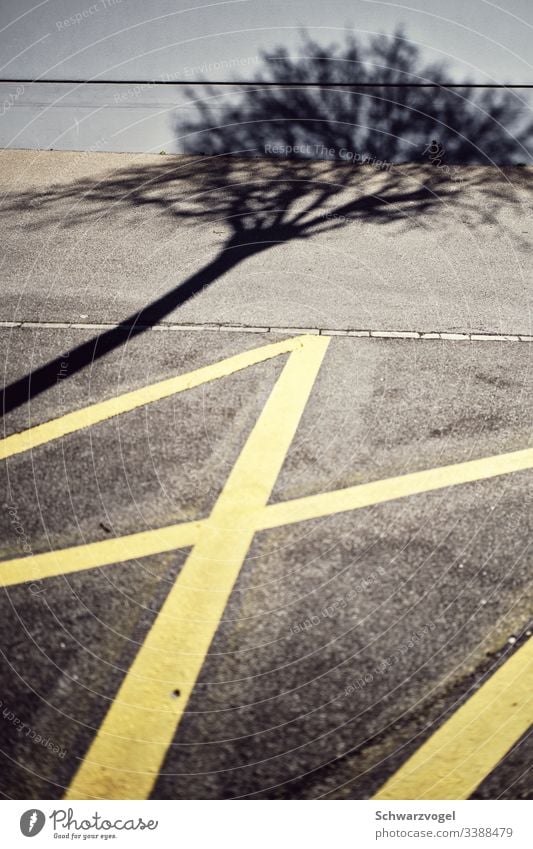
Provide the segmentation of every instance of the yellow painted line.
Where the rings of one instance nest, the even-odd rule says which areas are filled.
[[[335,513],[348,511],[450,486],[486,479],[513,472],[522,471],[533,467],[533,448],[436,468],[320,494],[292,500],[268,506],[258,519],[258,529],[267,529],[326,516]]]
[[[242,505],[254,516],[253,523],[257,531],[357,509],[450,486],[487,479],[496,476],[533,468],[533,448],[520,451],[498,455],[387,479],[267,506]],[[203,521],[176,524],[119,538],[21,558],[0,562],[0,588],[29,581],[117,563],[192,545],[197,541]]]
[[[288,352],[290,357],[241,453],[208,520],[186,522],[123,537],[0,563],[0,584],[5,586],[112,564],[193,545],[193,549],[144,642],[65,798],[144,798],[149,795],[181,719],[255,532],[363,507],[446,487],[533,468],[533,448],[433,469],[267,506],[268,500],[297,427],[329,341],[327,337],[303,336],[259,348],[86,408],[6,438],[0,444],[0,458],[8,457],[117,415]],[[430,739],[384,787],[375,798],[467,798],[526,729],[533,718],[524,698],[531,690],[531,642],[523,648]]]
[[[533,639],[530,639],[484,683],[480,689],[448,720],[429,739],[385,784],[373,798],[377,800],[406,800],[468,799],[512,747],[527,731],[533,722]]]
[[[199,539],[188,558],[119,690],[90,748],[65,796],[68,800],[85,798],[132,799],[147,798],[150,794],[200,671],[255,532],[255,512],[266,504],[294,435],[325,353],[328,339],[324,337],[307,337],[301,349],[291,354],[232,471],[210,517],[203,525]]]
[[[276,356],[296,350],[302,346],[306,337],[302,336],[274,343],[244,352],[188,373],[170,378],[80,409],[26,430],[9,436],[0,441],[0,460],[21,453],[69,434],[148,404],[225,376]]]
[[[192,545],[197,541],[202,522],[197,521],[172,525],[162,528],[78,546],[0,562],[0,587],[4,587],[113,564],[161,553]]]

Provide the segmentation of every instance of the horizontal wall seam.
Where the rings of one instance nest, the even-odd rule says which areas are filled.
[[[60,84],[69,85],[114,85],[133,86],[137,85],[150,86],[226,86],[241,87],[246,86],[280,88],[326,88],[330,87],[339,88],[426,88],[453,89],[478,89],[482,88],[503,89],[533,89],[533,83],[472,83],[448,82],[400,83],[378,82],[366,83],[362,82],[342,83],[333,81],[329,82],[317,82],[287,81],[283,82],[261,81],[246,81],[236,80],[232,81],[202,80],[109,80],[59,79],[26,79],[22,78],[12,79],[0,79],[0,84],[49,84],[56,85]]]

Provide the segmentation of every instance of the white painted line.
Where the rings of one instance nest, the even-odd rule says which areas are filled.
[[[470,338],[473,341],[515,341],[515,337],[507,335],[498,335],[476,334],[472,334]]]
[[[286,327],[270,327],[270,332],[275,333],[280,333],[294,335],[300,334],[311,335],[319,335],[321,331],[317,328],[306,328],[298,327],[294,328]]]
[[[214,331],[219,332],[221,328],[221,325],[211,324],[196,324],[192,325],[170,324],[153,325],[159,330],[164,331],[180,331],[185,329],[194,330],[192,331],[201,330]]]
[[[427,331],[367,330],[322,328],[278,327],[214,324],[182,324],[166,323],[151,325],[138,324],[126,325],[111,323],[100,323],[16,321],[0,321],[0,329],[26,329],[91,330],[96,331],[123,328],[125,332],[135,329],[144,329],[150,331],[200,331],[285,334],[293,336],[298,334],[332,336],[346,336],[360,338],[405,339],[483,342],[487,341],[510,342],[533,342],[533,336],[521,334],[466,333]]]
[[[269,328],[265,326],[266,327],[254,326],[247,326],[231,325],[225,326],[221,325],[219,328],[220,331],[240,332],[255,333],[262,333],[269,332]]]
[[[470,335],[461,333],[442,332],[440,334],[440,338],[443,339],[455,341],[466,340],[470,341],[471,339]]]
[[[420,338],[420,334],[418,332],[408,331],[370,331],[370,335],[373,337],[390,338],[398,338],[402,339],[405,338],[414,339]]]
[[[120,325],[107,324],[103,323],[98,324],[80,323],[69,324],[61,325],[62,328],[72,329],[105,330],[109,330],[120,327]],[[24,322],[23,327],[33,326],[34,327],[59,327],[59,325],[51,323],[41,324],[36,323],[31,325]],[[128,329],[133,329],[133,324],[131,328],[125,327],[125,331]]]
[[[45,329],[49,328],[54,329],[57,327],[57,324],[53,322],[43,322],[25,321],[21,323],[21,327],[27,328],[38,329]]]

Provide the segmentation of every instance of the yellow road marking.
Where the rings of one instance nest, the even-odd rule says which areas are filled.
[[[335,513],[349,511],[420,493],[427,492],[454,485],[481,480],[513,472],[525,470],[533,467],[533,448],[436,468],[320,494],[292,500],[268,506],[258,520],[258,529],[266,529],[317,518]]]
[[[121,414],[225,376],[284,353],[288,353],[303,346],[303,337],[296,337],[247,351],[188,373],[167,379],[86,407],[33,427],[22,432],[13,434],[0,441],[0,460],[18,454]]]
[[[445,722],[385,784],[375,796],[375,800],[416,799],[468,799],[510,749],[527,731],[533,721],[533,639],[531,639],[499,668],[465,704]]]
[[[197,541],[202,522],[198,521],[172,525],[159,529],[137,533],[112,539],[0,562],[0,586],[6,587],[22,583],[76,572],[166,552],[192,545]]]
[[[366,507],[425,492],[533,468],[533,448],[508,453],[391,478],[257,508],[251,505],[242,505],[242,511],[253,512],[253,523],[256,531],[268,529]],[[178,523],[161,528],[112,539],[0,562],[0,588],[30,581],[118,563],[195,544],[205,523],[202,519],[194,522]]]
[[[484,458],[265,506],[290,445],[326,349],[328,338],[303,336],[259,348],[66,415],[0,441],[0,458],[8,457],[109,418],[284,353],[291,354],[209,518],[145,532],[0,563],[0,585],[5,586],[112,564],[188,546],[194,547],[133,664],[65,798],[142,798],[150,793],[196,681],[255,532],[359,508],[441,488],[532,468],[533,449]],[[510,660],[387,783],[375,798],[466,798],[532,722],[525,704],[531,688],[531,641]],[[181,691],[177,699],[170,697],[174,690]],[[523,673],[527,662],[529,678]]]
[[[198,540],[137,655],[66,795],[66,799],[95,798],[147,798],[150,794],[200,671],[255,532],[254,511],[265,507],[291,443],[323,358],[328,340],[324,337],[309,337],[301,350],[292,353],[250,435]],[[180,691],[177,698],[171,697],[174,690]]]

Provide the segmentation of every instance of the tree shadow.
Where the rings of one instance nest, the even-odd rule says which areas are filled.
[[[265,68],[252,86],[231,89],[229,93],[206,88],[200,101],[194,103],[195,115],[175,128],[189,156],[174,156],[109,174],[99,181],[86,179],[6,196],[0,213],[8,224],[18,212],[31,210],[32,227],[73,227],[117,214],[124,208],[150,206],[179,224],[205,221],[223,223],[228,233],[217,255],[194,274],[126,319],[7,386],[2,390],[2,409],[5,414],[55,385],[63,362],[68,357],[68,378],[153,326],[240,263],[281,243],[309,239],[357,220],[385,225],[399,220],[412,227],[413,216],[430,216],[445,203],[471,212],[473,220],[499,225],[498,210],[478,207],[470,189],[481,187],[497,201],[502,191],[502,179],[494,180],[494,169],[474,168],[464,172],[452,163],[508,161],[522,154],[531,135],[531,122],[526,126],[521,105],[510,92],[460,89],[401,87],[407,82],[445,79],[445,67],[424,66],[415,47],[398,33],[394,38],[375,38],[365,47],[353,38],[325,50],[308,39],[303,40],[304,55],[293,60],[283,48],[264,58]],[[350,84],[371,79],[377,65],[384,84],[371,90]],[[421,163],[417,166],[395,164],[404,160]],[[307,81],[320,84],[308,89]],[[294,85],[281,85],[288,78]]]
[[[177,133],[183,135],[187,152],[268,154],[274,145],[300,156],[346,159],[341,152],[359,154],[360,159],[347,158],[349,162],[375,159],[387,162],[436,162],[430,148],[432,139],[437,141],[440,164],[508,164],[512,162],[532,163],[532,123],[520,94],[509,89],[473,88],[468,81],[450,87],[450,73],[446,62],[425,64],[417,46],[410,42],[400,27],[392,36],[373,36],[366,43],[348,34],[343,43],[333,43],[324,47],[302,32],[298,55],[291,57],[284,47],[262,54],[263,68],[255,75],[255,84],[228,95],[218,87],[207,86],[196,106],[199,115],[187,124],[176,126]],[[189,95],[193,102],[198,93],[191,88]]]

